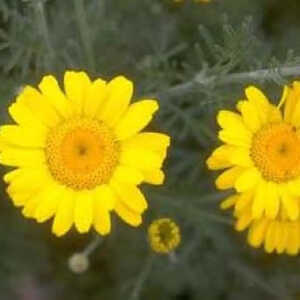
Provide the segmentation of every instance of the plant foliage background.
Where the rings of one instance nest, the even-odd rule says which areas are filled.
[[[118,74],[125,75],[134,81],[136,86],[135,98],[142,96],[153,96],[159,98],[161,109],[151,128],[168,133],[172,136],[172,145],[165,168],[167,175],[166,185],[159,187],[143,186],[150,204],[141,227],[132,229],[114,217],[112,233],[90,257],[90,269],[81,275],[73,274],[68,267],[68,258],[74,253],[82,250],[93,238],[93,233],[80,236],[74,233],[58,239],[50,233],[50,223],[39,225],[22,217],[20,211],[15,209],[5,193],[5,186],[1,182],[0,195],[0,285],[1,299],[41,300],[54,299],[99,299],[200,300],[295,299],[299,298],[300,262],[298,257],[270,255],[247,246],[245,234],[234,233],[232,216],[217,209],[219,201],[226,195],[215,190],[213,182],[216,175],[206,170],[205,159],[217,144],[215,114],[221,108],[232,108],[237,100],[242,97],[244,87],[255,83],[276,101],[280,98],[282,84],[289,80],[282,71],[284,67],[297,67],[300,63],[298,56],[300,52],[300,4],[298,0],[213,0],[208,4],[199,4],[186,0],[182,3],[175,3],[171,0],[0,0],[0,102],[1,123],[10,122],[6,109],[24,84],[37,84],[45,73],[51,73],[61,78],[65,69],[84,69],[93,77],[101,76],[108,79]],[[156,257],[148,276],[141,280],[149,254],[146,232],[148,224],[156,217],[171,217],[181,226],[182,242],[174,257],[164,256]],[[140,281],[138,296],[131,294]],[[255,71],[267,68],[263,77]]]

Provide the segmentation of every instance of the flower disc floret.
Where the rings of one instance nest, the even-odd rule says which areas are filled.
[[[99,185],[108,183],[118,163],[120,152],[120,143],[115,138],[111,129],[102,122],[97,120],[92,120],[85,118],[75,118],[58,125],[50,131],[46,141],[46,160],[50,171],[53,177],[60,182],[65,185],[76,190],[92,189]]]

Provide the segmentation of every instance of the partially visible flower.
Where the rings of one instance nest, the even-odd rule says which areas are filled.
[[[114,211],[127,223],[132,226],[139,226],[142,221],[142,215],[148,204],[138,185],[144,182],[152,184],[163,184],[164,174],[161,169],[170,141],[168,135],[152,132],[141,132],[148,124],[159,107],[157,100],[147,99],[130,104],[133,92],[133,83],[121,75],[107,82],[100,78],[92,81],[85,72],[67,71],[64,76],[64,93],[56,80],[52,75],[44,76],[37,89],[27,85],[17,97],[16,102],[9,107],[9,113],[17,124],[2,126],[0,130],[0,163],[17,168],[4,176],[5,182],[9,184],[7,191],[16,206],[23,207],[22,213],[26,217],[35,219],[40,223],[54,217],[52,232],[58,236],[62,236],[74,225],[78,232],[85,233],[92,227],[101,235],[109,234],[111,227],[110,213]]]
[[[149,242],[151,247],[154,252],[164,254],[169,253],[175,250],[178,246],[181,240],[181,236],[179,226],[175,222],[168,218],[161,218],[153,221],[150,225],[148,229],[148,236]]]
[[[234,206],[234,215],[236,219],[235,228],[238,231],[242,231],[248,228],[248,242],[252,247],[257,248],[264,245],[264,250],[268,253],[276,252],[278,254],[286,253],[290,255],[297,255],[300,249],[300,219],[293,221],[289,220],[282,208],[278,217],[272,219],[265,216],[254,220],[251,215],[251,204],[249,194],[245,193],[230,196],[221,203],[221,208],[224,209]]]
[[[294,82],[291,87],[285,86],[281,102],[277,107],[271,104],[264,94],[254,86],[246,89],[247,100],[238,101],[237,108],[240,114],[229,111],[221,111],[218,115],[218,122],[222,128],[219,133],[219,138],[225,143],[214,151],[207,162],[210,169],[223,169],[228,169],[217,178],[216,183],[217,188],[224,189],[234,188],[237,193],[227,198],[221,205],[223,209],[233,206],[237,220],[236,229],[243,230],[249,227],[248,242],[254,247],[258,247],[264,243],[266,252],[297,254],[300,249],[300,232],[299,227],[300,219],[300,141],[300,82]],[[284,104],[283,113],[280,109]]]

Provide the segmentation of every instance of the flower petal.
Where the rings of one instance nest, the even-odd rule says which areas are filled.
[[[248,241],[251,246],[255,248],[257,248],[261,245],[265,238],[265,234],[268,228],[270,220],[266,218],[262,218],[262,219],[254,221],[254,222],[251,226],[248,233]]]
[[[48,127],[52,127],[56,125],[60,122],[61,118],[55,110],[43,95],[38,92],[37,90],[30,86],[26,86],[19,96],[17,98],[15,105],[20,105],[21,115],[24,111],[25,117],[29,113],[22,107],[26,107],[32,114],[30,119],[37,119],[43,124]],[[29,123],[32,124],[32,122]]]
[[[254,187],[257,183],[261,177],[257,169],[255,168],[248,168],[250,169],[246,169],[236,181],[235,184],[235,188],[237,191],[238,192],[242,192],[247,191]]]
[[[76,194],[75,206],[74,213],[74,220],[75,226],[80,233],[84,233],[88,232],[92,224],[93,220],[93,202],[92,193],[88,191],[80,191],[82,192]]]
[[[66,98],[65,94],[63,92],[60,88],[58,83],[55,77],[48,75],[49,76],[44,76],[42,80],[39,85],[39,88],[42,93],[48,100],[59,114],[63,117],[67,117],[71,115],[72,111],[72,109],[70,103]]]
[[[94,197],[97,201],[101,201],[102,206],[107,210],[112,210],[115,206],[116,201],[117,201],[115,192],[112,189],[108,184],[105,184],[98,186],[94,191],[95,194]]]
[[[231,163],[230,158],[232,155],[233,150],[237,147],[228,145],[223,145],[214,150],[214,151],[211,155],[207,160],[207,164],[209,169],[215,170],[227,168],[232,166],[232,161]]]
[[[141,215],[129,209],[123,202],[119,201],[117,201],[115,209],[115,211],[123,221],[134,227],[135,227],[139,226],[142,222],[142,220]]]
[[[67,98],[71,101],[73,109],[75,112],[80,114],[84,112],[83,111],[84,101],[88,90],[91,84],[91,82],[87,74],[84,72],[66,71],[64,77],[64,85]]]
[[[38,147],[42,148],[45,147],[47,135],[47,130],[41,129],[44,127],[32,128],[24,127],[16,125],[6,125],[0,127],[0,140],[8,144],[17,146],[32,147]]]
[[[140,184],[144,179],[144,177],[142,173],[136,169],[131,167],[119,165],[116,168],[113,175],[112,180],[116,180],[120,182],[130,183],[136,185]]]
[[[63,196],[62,197],[57,210],[54,220],[52,228],[52,231],[55,235],[60,236],[64,235],[65,233],[69,231],[73,224],[74,218],[74,208],[75,204],[74,193],[71,191],[66,189]]]
[[[298,198],[292,196],[285,192],[283,192],[282,195],[282,201],[283,207],[285,210],[289,219],[293,221],[294,221],[298,218],[299,214],[299,202]]]
[[[139,188],[132,184],[124,183],[114,181],[110,183],[113,189],[114,189],[119,199],[118,201],[120,201],[124,203],[129,209],[139,214],[140,214],[146,210],[148,206],[147,202],[143,194],[140,190]]]
[[[109,125],[113,127],[119,120],[121,116],[125,113],[130,102],[133,92],[133,83],[129,80],[122,76],[118,76],[110,81],[107,85],[107,95],[106,99],[103,103],[103,106],[98,115],[99,119],[105,121]]]
[[[85,115],[92,117],[96,116],[104,101],[107,95],[106,83],[107,82],[101,79],[96,79],[88,88],[86,94],[86,98],[85,98],[83,111]]]
[[[121,118],[120,122],[116,125],[115,132],[116,137],[120,140],[124,140],[134,135],[140,131],[151,121],[153,114],[157,111],[159,107],[157,101],[153,100],[144,100],[131,104],[124,116]]]
[[[93,223],[96,230],[99,234],[104,235],[109,234],[111,230],[111,222],[110,213],[108,209],[104,206],[103,205],[103,201],[100,199],[94,199],[94,214]]]
[[[233,167],[223,172],[216,180],[216,185],[218,189],[225,189],[232,188],[235,184],[236,181],[242,173],[243,171],[243,169],[239,167]]]

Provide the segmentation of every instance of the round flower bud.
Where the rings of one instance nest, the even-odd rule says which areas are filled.
[[[75,273],[78,274],[80,274],[86,271],[89,267],[89,260],[87,256],[81,253],[75,253],[70,257],[68,262],[70,270]]]

